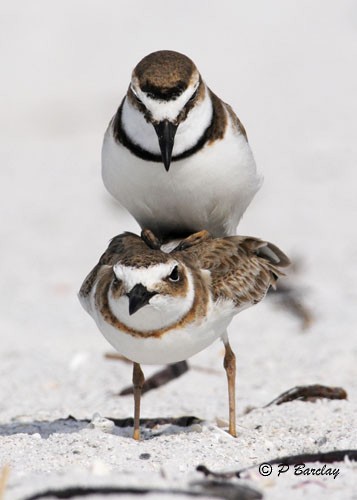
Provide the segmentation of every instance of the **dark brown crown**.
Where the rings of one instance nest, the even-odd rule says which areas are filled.
[[[134,69],[133,74],[138,80],[141,90],[147,93],[153,98],[164,100],[169,100],[177,98],[183,91],[187,89],[193,74],[196,69],[195,64],[186,56],[180,53],[173,51],[164,50],[151,53],[142,59]]]

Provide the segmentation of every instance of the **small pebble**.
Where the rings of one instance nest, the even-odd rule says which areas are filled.
[[[328,441],[326,436],[324,436],[320,438],[315,441],[315,443],[319,446],[321,446],[327,443],[327,441]]]
[[[142,453],[139,455],[139,459],[146,460],[150,459],[151,456],[150,453]]]
[[[107,433],[111,433],[114,429],[115,425],[114,422],[104,417],[101,417],[99,413],[95,413],[92,418],[91,422],[88,425],[89,428],[92,428],[100,430],[103,432]]]

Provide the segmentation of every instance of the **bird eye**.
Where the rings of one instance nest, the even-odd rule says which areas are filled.
[[[178,270],[178,266],[175,266],[172,271],[170,275],[169,276],[169,280],[172,282],[178,282],[180,278],[179,272]]]

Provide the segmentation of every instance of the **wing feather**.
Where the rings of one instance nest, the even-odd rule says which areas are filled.
[[[220,239],[212,239],[196,245],[183,251],[189,258],[196,262],[200,268],[210,271],[211,277],[211,288],[214,300],[232,300],[237,308],[256,303],[263,299],[270,286],[274,286],[279,276],[283,275],[281,268],[288,266],[290,262],[287,256],[276,246],[268,242],[256,238],[240,236],[233,236]]]

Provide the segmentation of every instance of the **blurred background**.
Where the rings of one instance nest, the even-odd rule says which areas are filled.
[[[186,2],[159,0],[144,1],[92,0],[33,1],[3,0],[0,7],[1,73],[0,83],[1,203],[1,272],[0,289],[2,370],[7,377],[21,365],[26,366],[27,352],[42,363],[72,358],[76,352],[103,352],[110,349],[87,314],[81,309],[76,294],[85,276],[96,262],[111,237],[125,230],[138,231],[135,222],[107,194],[101,182],[100,157],[103,133],[127,89],[133,67],[145,55],[158,49],[172,49],[185,53],[194,60],[208,85],[224,100],[232,105],[246,128],[264,184],[243,218],[239,232],[272,240],[301,265],[297,280],[316,319],[309,335],[318,340],[303,353],[294,341],[300,334],[298,320],[271,311],[268,304],[247,312],[233,324],[248,332],[246,339],[237,335],[233,341],[242,351],[242,364],[247,370],[260,338],[278,352],[283,344],[288,365],[307,363],[318,379],[323,377],[318,367],[318,346],[332,338],[331,350],[324,352],[339,378],[342,365],[352,378],[355,374],[356,345],[353,339],[356,324],[357,234],[356,230],[357,84],[357,3],[352,0],[303,0],[241,1],[231,0]],[[23,375],[23,382],[37,373],[34,366]],[[257,357],[264,363],[264,350]]]

